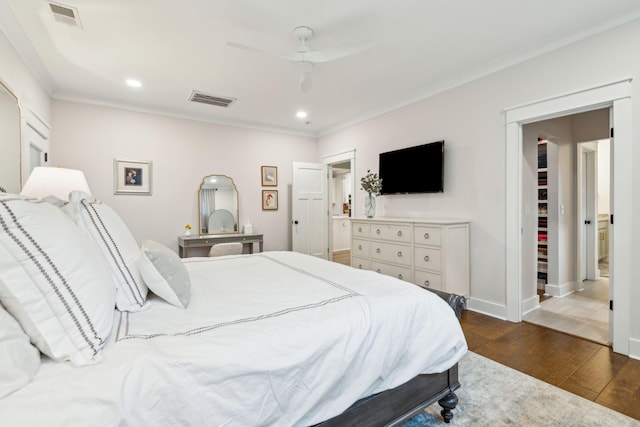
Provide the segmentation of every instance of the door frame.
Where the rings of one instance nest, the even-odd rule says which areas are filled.
[[[518,322],[522,321],[522,281],[521,277],[522,261],[522,172],[523,142],[522,125],[557,117],[604,108],[611,107],[613,119],[609,125],[615,129],[615,149],[612,157],[615,168],[611,168],[612,194],[627,194],[631,191],[632,163],[631,77],[592,88],[505,109],[506,142],[505,151],[506,174],[505,250],[506,317],[508,321]],[[610,281],[615,280],[616,286],[612,286],[615,309],[612,316],[613,322],[612,345],[615,352],[628,355],[630,351],[630,284],[632,280],[632,244],[630,231],[632,227],[632,197],[614,197],[610,212],[615,214],[615,222],[611,226],[611,248]]]
[[[49,166],[50,136],[51,126],[27,104],[21,109],[22,113],[21,118],[21,182],[23,187],[35,166]],[[32,158],[32,148],[40,153],[39,163],[33,165]]]
[[[323,164],[327,165],[329,172],[329,176],[331,176],[331,169],[334,164],[343,163],[350,160],[351,180],[352,193],[354,192],[356,187],[355,174],[355,160],[356,150],[352,149],[346,151],[321,157]],[[331,222],[331,215],[328,215],[327,220],[329,251],[329,259],[332,260],[333,250],[333,228]],[[351,206],[352,217],[355,210],[355,194],[352,194],[352,208]],[[329,190],[328,197],[330,201],[332,198],[332,192],[334,191],[331,185],[329,185]]]

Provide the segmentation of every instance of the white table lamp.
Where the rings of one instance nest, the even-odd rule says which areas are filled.
[[[67,202],[70,191],[82,191],[90,194],[90,190],[83,172],[78,170],[54,167],[35,167],[24,186],[20,194],[31,197],[42,198],[49,196],[54,196]]]

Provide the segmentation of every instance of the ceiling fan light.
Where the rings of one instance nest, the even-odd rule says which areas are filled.
[[[310,72],[305,72],[301,74],[300,81],[300,87],[303,93],[306,93],[310,91],[312,87],[312,83],[311,74]]]

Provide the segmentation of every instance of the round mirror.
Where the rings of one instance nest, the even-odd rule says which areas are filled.
[[[210,175],[204,177],[199,189],[199,233],[204,235],[237,233],[239,232],[238,221],[238,197],[236,187],[232,178],[222,175]]]
[[[13,93],[5,86],[0,81],[0,154],[0,191],[18,194],[21,189],[21,156],[20,149],[21,145],[20,126],[20,111],[17,99]]]

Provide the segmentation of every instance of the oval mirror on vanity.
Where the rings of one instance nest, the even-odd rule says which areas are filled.
[[[0,191],[17,194],[21,192],[21,142],[20,119],[20,111],[17,98],[0,80],[0,186]]]
[[[199,189],[199,234],[204,235],[239,233],[238,220],[238,195],[237,190],[232,178],[224,175],[210,175],[204,177]]]

